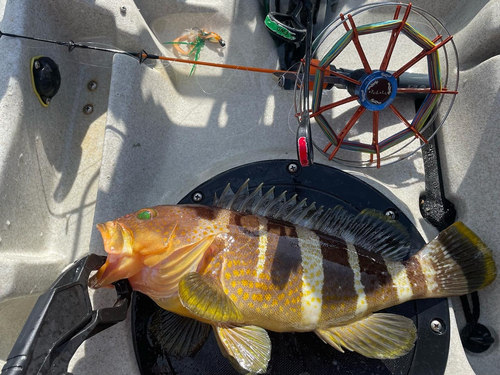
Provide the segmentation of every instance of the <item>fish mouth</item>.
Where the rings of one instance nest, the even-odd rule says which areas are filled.
[[[89,281],[89,286],[95,289],[103,287],[111,287],[112,283],[119,280],[128,278],[139,272],[142,266],[137,255],[134,254],[133,247],[134,237],[132,231],[122,224],[114,221],[98,224],[97,227],[100,232],[103,239],[104,248],[108,255],[105,263]]]
[[[111,254],[121,254],[124,243],[123,232],[123,225],[120,224],[114,221],[104,223],[100,223],[96,225],[97,229],[100,231],[106,253]]]

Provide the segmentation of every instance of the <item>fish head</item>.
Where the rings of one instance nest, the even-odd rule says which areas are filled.
[[[90,280],[90,286],[94,288],[110,287],[113,282],[131,277],[141,271],[144,266],[144,259],[149,256],[161,254],[162,258],[167,256],[174,251],[179,241],[174,241],[176,229],[178,229],[180,216],[178,210],[173,211],[175,206],[158,206],[151,208],[145,208],[117,219],[103,223],[97,224],[97,228],[100,232],[103,240],[104,249],[108,255],[105,263]]]

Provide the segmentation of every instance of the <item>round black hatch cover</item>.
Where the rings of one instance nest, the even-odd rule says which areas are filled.
[[[341,353],[324,343],[313,333],[279,333],[269,332],[272,344],[272,352],[267,374],[285,375],[348,374],[358,375],[371,374],[383,375],[390,374],[428,375],[444,373],[449,347],[449,319],[447,299],[433,299],[408,302],[385,311],[412,318],[418,330],[418,336],[415,347],[407,356],[394,360],[369,359],[352,352]],[[297,194],[299,199],[308,198],[309,203],[316,202],[318,206],[333,207],[340,205],[354,213],[366,208],[376,209],[394,217],[406,227],[411,236],[412,248],[415,252],[424,245],[424,241],[410,221],[390,200],[371,186],[348,174],[333,168],[316,164],[307,168],[301,168],[294,160],[274,160],[248,164],[225,172],[202,184],[181,200],[180,204],[195,203],[211,205],[216,192],[219,197],[229,181],[234,191],[246,180],[250,179],[250,190],[263,182],[265,191],[275,185],[278,196],[285,189],[290,195]],[[193,375],[218,374],[222,375],[237,374],[227,359],[222,356],[212,331],[199,351],[191,357],[177,358],[169,356],[150,336],[149,327],[153,314],[160,309],[149,297],[135,291],[132,303],[132,329],[137,361],[142,375]],[[440,323],[440,331],[436,330],[436,320]]]

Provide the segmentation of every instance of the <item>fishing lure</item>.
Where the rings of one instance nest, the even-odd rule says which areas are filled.
[[[205,44],[205,41],[213,42],[214,43],[219,43],[220,47],[225,47],[225,41],[221,38],[219,34],[202,29],[196,28],[191,28],[187,34],[182,35],[171,42],[166,42],[163,44],[172,44],[176,51],[182,55],[187,56],[191,58],[195,61],[198,61],[200,53]],[[194,73],[196,66],[194,64],[190,72],[190,76]],[[187,49],[181,47],[186,45]]]

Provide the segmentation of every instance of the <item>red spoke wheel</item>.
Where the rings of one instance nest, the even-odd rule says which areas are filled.
[[[439,129],[444,122],[454,103],[458,85],[458,58],[453,38],[439,20],[424,10],[411,4],[391,3],[366,4],[341,15],[322,31],[312,45],[314,82],[310,86],[309,108],[304,108],[301,101],[302,89],[299,85],[295,93],[295,105],[297,114],[310,113],[312,145],[328,159],[348,166],[363,167],[381,167],[404,159],[418,151]],[[305,158],[309,145],[301,141],[297,136],[297,147],[299,158]],[[329,75],[338,78],[340,83],[330,91],[326,90],[325,79]],[[298,120],[303,122],[303,116],[297,115]]]

